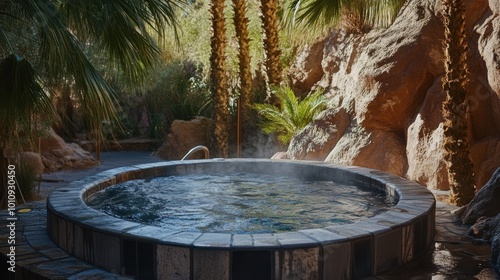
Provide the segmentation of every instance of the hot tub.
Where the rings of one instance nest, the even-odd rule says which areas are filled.
[[[433,242],[435,211],[435,198],[425,187],[393,175],[365,168],[340,166],[317,162],[260,160],[254,159],[215,159],[211,160],[179,161],[148,164],[113,169],[72,183],[53,192],[47,200],[49,235],[54,242],[69,253],[87,262],[119,274],[144,279],[351,279],[367,277],[399,266],[413,259],[429,248]],[[381,190],[397,200],[397,205],[376,216],[345,225],[326,225],[320,228],[308,228],[286,232],[270,233],[193,232],[140,224],[110,216],[87,206],[86,200],[101,190],[113,185],[135,179],[192,174],[233,174],[240,172],[271,175],[275,174],[312,180],[331,180],[339,183]]]

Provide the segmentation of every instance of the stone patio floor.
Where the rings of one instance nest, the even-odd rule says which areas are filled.
[[[45,199],[51,191],[70,182],[110,168],[143,163],[160,161],[160,159],[153,157],[147,152],[111,152],[102,154],[101,165],[89,169],[74,171],[65,171],[48,174],[44,174],[40,189],[41,200],[19,205],[18,209],[31,209],[28,213],[16,212],[16,261],[15,274],[6,270],[9,266],[7,262],[10,249],[8,242],[9,235],[8,222],[9,213],[5,210],[0,212],[0,279],[127,279],[127,278],[99,269],[68,254],[53,243],[49,238],[46,232],[46,216]],[[474,279],[487,280],[500,279],[499,273],[489,263],[490,248],[486,244],[474,244],[465,235],[469,227],[462,225],[451,212],[457,207],[441,202],[437,202],[435,248],[409,263],[398,269],[370,278],[378,280],[409,280],[432,279],[440,280],[449,279]]]

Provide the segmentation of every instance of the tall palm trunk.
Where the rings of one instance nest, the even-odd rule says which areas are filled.
[[[465,27],[465,10],[463,0],[443,0],[443,6],[444,10],[443,15],[445,27],[445,66],[446,74],[443,80],[443,88],[446,94],[446,99],[443,105],[444,129],[444,147],[445,153],[444,158],[446,162],[448,169],[450,188],[450,202],[459,206],[466,205],[474,197],[475,189],[474,183],[473,164],[470,159],[469,154],[468,128],[467,124],[468,118],[468,110],[467,97],[468,83],[467,74],[468,70],[467,61],[467,43]]]
[[[211,89],[214,105],[214,130],[213,134],[215,150],[214,155],[221,157],[228,157],[228,133],[229,121],[228,98],[228,92],[225,71],[226,58],[225,57],[226,35],[224,12],[224,0],[212,0],[212,4],[210,10],[212,17],[211,57],[210,58],[211,71],[210,73]]]
[[[265,61],[269,86],[279,85],[282,79],[281,74],[282,71],[280,63],[280,56],[281,52],[279,48],[278,19],[277,13],[278,7],[278,0],[261,0],[261,13],[262,27],[265,35],[263,39],[264,49],[266,57],[266,63]],[[276,104],[277,100],[271,95],[271,103]]]
[[[242,118],[241,122],[242,124],[242,137],[244,140],[248,138],[250,132],[249,128],[251,124],[252,114],[252,103],[253,99],[252,92],[252,78],[250,64],[250,52],[249,41],[250,43],[248,28],[249,19],[246,16],[246,4],[245,0],[233,0],[234,18],[235,31],[239,46],[239,52],[238,56],[239,62],[240,96],[240,102]]]

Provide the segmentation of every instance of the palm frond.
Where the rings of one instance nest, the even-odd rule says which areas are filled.
[[[299,104],[299,101],[297,97],[293,91],[289,87],[285,87],[278,90],[277,95],[279,99],[283,101],[281,104],[282,104],[282,109],[290,115],[292,116],[296,114],[296,110]]]
[[[296,17],[297,21],[304,22],[308,25],[312,26],[317,25],[322,25],[335,24],[338,20],[340,16],[340,12],[342,7],[346,1],[340,0],[307,0],[302,2],[302,6],[297,9],[298,14]]]
[[[181,7],[185,2],[184,0],[162,1],[163,0],[129,1],[110,0],[92,1],[65,0],[61,2],[60,9],[68,20],[68,25],[75,33],[81,41],[91,38],[102,47],[109,56],[110,66],[123,69],[126,79],[135,82],[143,82],[142,78],[146,70],[155,65],[160,58],[160,53],[151,35],[157,35],[157,39],[164,36],[167,27],[173,27],[176,41],[178,39],[177,30],[177,20],[175,16],[175,9]]]
[[[281,18],[282,25],[288,28],[294,28],[297,21],[297,14],[301,5],[302,0],[290,0],[287,4],[286,0],[279,12],[280,19]]]
[[[22,132],[29,136],[34,128],[33,120],[36,115],[43,116],[44,119],[55,118],[55,113],[52,106],[50,98],[42,86],[40,78],[30,63],[22,57],[16,54],[11,54],[0,61],[0,98],[3,102],[0,102],[0,138],[4,141],[9,141],[17,138],[18,133]]]
[[[304,127],[313,120],[315,116],[326,108],[326,100],[323,95],[323,89],[318,89],[318,90],[308,95],[302,100],[298,106],[297,113],[296,123],[297,127]]]
[[[255,104],[254,108],[262,119],[259,124],[262,131],[266,134],[275,134],[280,142],[284,144],[288,144],[294,136],[314,119],[314,117],[326,107],[326,102],[322,94],[323,90],[318,90],[314,93],[310,94],[300,101],[294,93],[289,87],[275,89],[275,94],[281,104],[279,108],[270,104]]]
[[[297,24],[311,27],[326,26],[334,26],[338,24],[343,13],[356,13],[363,22],[371,26],[388,26],[394,19],[406,0],[290,0],[285,8],[283,19],[287,27],[293,27]]]
[[[92,129],[99,129],[101,122],[118,120],[114,107],[115,96],[113,91],[89,60],[84,52],[88,44],[96,44],[100,46],[110,62],[110,67],[122,69],[127,80],[132,83],[139,82],[144,75],[159,59],[160,55],[155,43],[149,34],[151,30],[159,34],[168,26],[176,25],[174,9],[185,0],[162,1],[164,0],[130,1],[110,0],[88,1],[62,0],[58,1],[48,0],[13,0],[5,12],[21,19],[20,23],[30,27],[39,45],[36,67],[44,78],[45,86],[55,86],[61,82],[72,84],[75,89],[75,93],[87,115],[88,123]]]
[[[45,72],[46,79],[49,85],[55,85],[64,79],[74,82],[75,91],[88,117],[88,124],[92,130],[100,130],[101,121],[114,121],[118,119],[114,108],[114,92],[90,62],[83,52],[83,47],[76,38],[68,29],[59,14],[50,12],[54,11],[45,7],[36,1],[26,1],[25,10],[33,16],[41,26],[39,27],[40,45],[39,53]]]

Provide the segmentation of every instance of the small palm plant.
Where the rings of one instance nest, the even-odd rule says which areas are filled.
[[[303,100],[299,100],[290,87],[283,87],[276,90],[275,95],[278,99],[280,104],[280,108],[270,104],[256,104],[254,108],[262,118],[260,124],[262,132],[266,134],[276,134],[278,141],[285,145],[289,144],[292,138],[314,119],[318,114],[326,108],[326,100],[322,94],[324,90],[320,89],[306,96]]]

